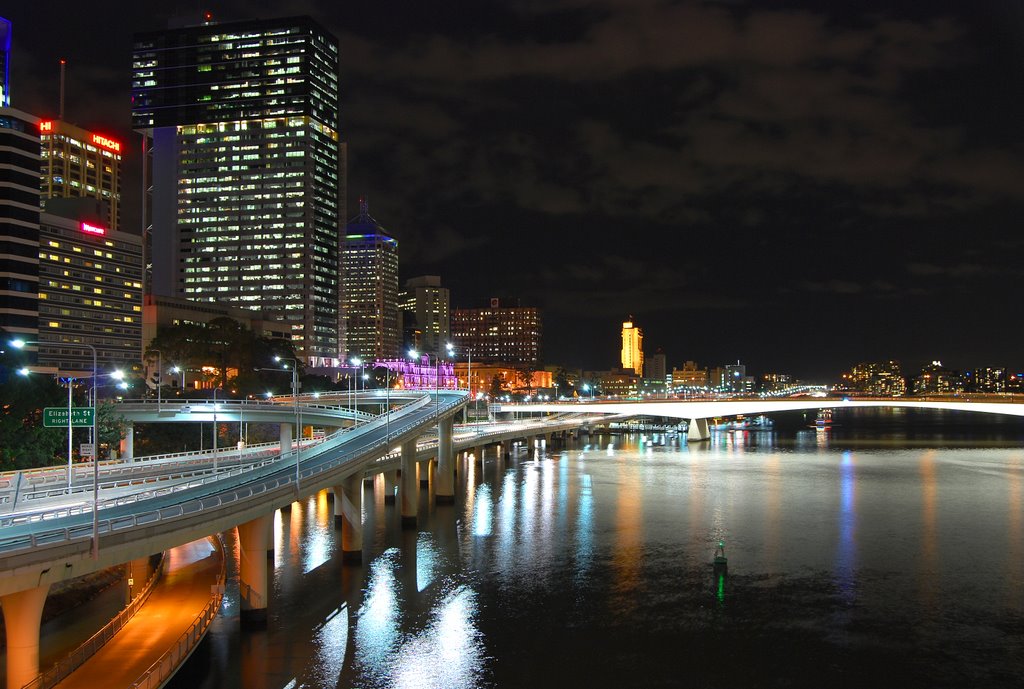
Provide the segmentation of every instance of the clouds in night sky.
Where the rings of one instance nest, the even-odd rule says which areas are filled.
[[[404,276],[438,272],[452,288],[455,304],[472,305],[491,295],[516,295],[545,306],[548,359],[561,363],[608,367],[616,361],[618,320],[632,312],[673,364],[692,357],[711,365],[742,356],[755,368],[825,375],[859,359],[900,357],[912,362],[943,356],[963,366],[1015,363],[1010,343],[1024,334],[1020,324],[1004,316],[1002,304],[1021,297],[1017,234],[1024,206],[1024,167],[1020,134],[1024,61],[1019,46],[1024,13],[1000,0],[972,4],[684,2],[641,0],[431,3],[289,3],[289,13],[310,13],[336,32],[342,52],[343,132],[349,144],[349,196],[368,194],[373,214],[400,238]],[[127,38],[118,45],[74,57],[73,113],[86,120],[127,122]],[[279,5],[221,2],[219,17],[274,16]],[[137,31],[158,28],[165,21],[126,5],[124,24]],[[54,57],[31,51],[17,75],[30,78]],[[15,40],[34,31],[32,16],[15,17]],[[969,331],[996,326],[1001,336],[979,343]],[[832,334],[860,322],[857,334],[836,342]],[[121,102],[84,98],[87,93],[116,93]],[[583,330],[598,338],[581,347]]]

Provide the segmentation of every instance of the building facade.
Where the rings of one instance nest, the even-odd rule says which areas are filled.
[[[441,285],[441,278],[437,276],[422,276],[407,280],[404,289],[399,294],[399,308],[400,328],[404,347],[414,349],[440,358],[446,354],[446,346],[450,340],[450,299],[449,290]]]
[[[365,361],[395,359],[401,356],[398,308],[398,242],[369,213],[366,198],[360,198],[360,215],[348,224],[341,255],[341,307],[346,360],[358,357]]]
[[[39,192],[40,152],[38,130],[38,118],[11,108],[3,107],[0,111],[0,328],[27,341],[35,341],[38,337],[39,236]]]
[[[473,309],[456,309],[451,312],[451,335],[460,353],[464,353],[475,363],[499,363],[511,366],[522,366],[537,367],[540,361],[542,329],[540,310],[536,307],[512,306],[504,304],[500,298],[491,298],[489,307]]]
[[[906,394],[907,388],[906,380],[902,373],[901,366],[898,361],[891,360],[883,362],[865,362],[859,363],[852,367],[849,373],[843,375],[843,386],[851,391],[874,396],[902,396]]]
[[[622,370],[631,370],[639,376],[643,375],[644,358],[642,344],[643,337],[642,330],[632,322],[632,318],[622,323],[621,337],[622,337],[621,364]]]
[[[132,126],[151,137],[153,292],[207,302],[221,302],[270,313],[289,323],[295,348],[308,366],[337,366],[340,351],[338,271],[342,200],[339,141],[337,39],[308,17],[194,25],[134,37],[132,73]]]
[[[11,22],[1,17],[0,18],[0,108],[9,107],[10,103],[9,72],[11,39]]]
[[[142,241],[140,236],[116,231],[84,221],[43,213],[41,217],[37,249],[39,262],[38,364],[70,372],[92,372],[92,353],[87,344],[95,347],[98,366],[103,370],[130,368],[140,363],[142,338]]]
[[[104,211],[98,222],[111,231],[120,231],[120,215],[122,143],[107,135],[88,131],[60,120],[42,120],[39,124],[41,151],[41,176],[40,181],[41,207],[46,212],[48,200],[66,198],[91,198],[100,202]]]

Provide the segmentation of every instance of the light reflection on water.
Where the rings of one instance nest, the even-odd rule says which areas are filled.
[[[674,686],[682,675],[707,686],[749,686],[768,676],[793,686],[835,685],[862,674],[876,680],[895,662],[893,684],[951,686],[966,676],[996,687],[1023,671],[1024,613],[1021,609],[1024,569],[1024,455],[1019,451],[841,447],[828,435],[805,430],[789,442],[762,442],[760,433],[732,433],[709,444],[678,446],[663,438],[643,447],[628,438],[605,436],[550,457],[522,447],[508,460],[460,461],[458,507],[431,506],[421,491],[420,523],[413,533],[397,528],[397,507],[365,496],[365,565],[344,567],[336,560],[340,534],[331,528],[330,502],[318,495],[276,518],[275,585],[270,607],[283,617],[261,634],[217,629],[222,656],[206,662],[222,667],[243,666],[244,686],[281,688],[274,678],[298,677],[297,686],[349,687]],[[715,541],[726,540],[730,576],[718,583],[709,565]],[[206,673],[187,687],[242,686],[230,673]],[[249,657],[247,649],[283,649],[283,657]],[[813,673],[807,674],[807,658],[820,658]]]

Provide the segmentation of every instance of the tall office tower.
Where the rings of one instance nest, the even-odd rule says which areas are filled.
[[[656,352],[650,358],[649,362],[646,363],[647,370],[646,377],[653,380],[666,381],[668,376],[666,356],[662,349],[658,348]]]
[[[141,360],[143,308],[142,293],[142,238],[138,235],[115,231],[72,213],[70,217],[62,217],[49,213],[41,213],[37,250],[39,259],[39,312],[38,363],[65,371],[89,371],[92,367],[92,354],[86,344],[95,347],[100,369],[129,368]]]
[[[344,320],[346,358],[357,357],[367,360],[398,357],[401,342],[398,324],[398,242],[369,214],[366,199],[360,197],[360,215],[348,224],[342,251],[341,269],[342,279],[342,311]]]
[[[438,357],[447,356],[446,347],[450,339],[450,301],[449,290],[441,285],[441,278],[437,276],[422,276],[407,280],[405,288],[399,295],[399,314],[401,322],[400,328],[405,344],[423,353]]]
[[[71,198],[91,198],[101,202],[103,209],[102,225],[112,231],[118,231],[120,224],[120,172],[122,156],[122,142],[105,135],[87,131],[60,120],[42,120],[39,124],[42,155],[41,176],[41,202],[43,210],[47,210],[48,199]]]
[[[1,17],[0,18],[0,108],[7,107],[10,105],[9,75],[9,61],[11,42],[11,22]]]
[[[3,256],[0,260],[0,327],[9,333],[34,342],[38,336],[39,228],[40,213],[39,198],[40,149],[38,131],[38,118],[8,107],[0,107],[0,248]]]
[[[339,351],[338,281],[341,183],[339,175],[338,50],[336,38],[308,17],[194,25],[138,35],[134,39],[132,97],[133,127],[151,136],[153,293],[261,310],[290,323],[293,343],[308,366],[337,366]]]
[[[621,332],[622,338],[621,361],[622,369],[631,370],[642,377],[644,360],[642,347],[643,331],[633,323],[631,318],[623,323]]]
[[[451,325],[452,339],[466,354],[471,354],[473,363],[501,363],[513,365],[538,366],[540,358],[542,326],[540,312],[537,307],[505,306],[499,298],[491,298],[489,308],[452,310]]]

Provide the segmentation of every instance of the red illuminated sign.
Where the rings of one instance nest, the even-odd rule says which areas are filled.
[[[92,134],[92,142],[97,145],[117,153],[121,153],[121,143],[115,140],[96,134]]]
[[[86,233],[100,235],[105,235],[106,229],[102,227],[97,226],[84,222],[82,222],[80,226],[81,231]]]
[[[53,121],[44,120],[39,122],[39,128],[40,132],[45,133],[52,132],[53,126]]]

